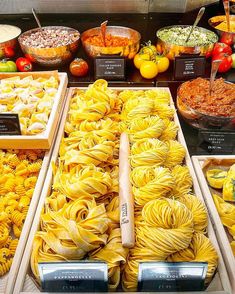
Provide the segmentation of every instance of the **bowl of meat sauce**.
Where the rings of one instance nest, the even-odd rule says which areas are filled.
[[[196,79],[187,81],[180,85],[177,91],[177,107],[180,114],[186,122],[195,128],[200,129],[229,129],[227,130],[235,129],[235,84],[230,83],[221,78],[215,80],[213,86],[211,96],[209,92],[209,80],[202,78],[198,78]]]

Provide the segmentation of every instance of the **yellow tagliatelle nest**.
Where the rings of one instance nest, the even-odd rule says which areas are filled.
[[[131,175],[131,182],[133,186],[133,192],[135,203],[139,206],[144,206],[148,202],[157,198],[165,196],[170,193],[174,186],[174,182],[173,178],[169,169],[161,167],[151,168],[153,167],[137,167],[132,170]]]
[[[156,200],[152,200],[145,205],[142,211],[142,216],[143,220],[136,229],[136,244],[134,248],[130,250],[129,259],[124,269],[122,284],[125,291],[137,291],[138,275],[138,263],[141,261],[159,260],[158,261],[164,260],[171,254],[188,247],[191,241],[193,234],[192,214],[185,205],[177,201],[169,199],[160,199]]]
[[[131,149],[131,163],[132,167],[145,166],[151,165],[154,166],[159,166],[164,164],[168,154],[169,150],[168,146],[164,143],[157,139],[142,139],[134,143]]]
[[[168,149],[168,151],[165,162],[164,163],[165,166],[171,168],[182,163],[185,157],[186,153],[186,151],[183,145],[177,141],[173,140],[171,140],[166,142]]]
[[[173,167],[171,174],[173,176],[174,180],[174,184],[172,192],[173,197],[174,196],[179,196],[184,195],[190,192],[192,187],[193,182],[190,173],[189,169],[187,166],[177,165]]]
[[[217,267],[218,260],[218,256],[215,249],[213,245],[207,237],[203,234],[199,233],[195,233],[193,236],[192,240],[188,248],[178,252],[168,257],[167,261],[178,262],[188,261],[197,262],[207,262],[208,264],[208,269],[207,271],[205,283],[208,284],[211,280]]]

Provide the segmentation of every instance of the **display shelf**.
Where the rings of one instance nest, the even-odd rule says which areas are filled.
[[[21,264],[13,293],[36,293],[41,291],[36,285],[31,275],[30,264],[30,256],[32,249],[34,238],[39,226],[40,222],[40,217],[41,213],[44,203],[45,199],[49,194],[51,190],[52,180],[53,180],[52,165],[50,165],[45,181],[41,196],[35,216],[34,221],[32,225],[29,237],[26,245],[24,255]],[[219,257],[218,268],[216,273],[206,292],[210,293],[223,294],[231,293],[231,289],[227,273],[222,257],[215,235],[214,230],[209,219],[208,222],[208,236],[213,244],[217,252]],[[71,88],[67,97],[63,115],[61,122],[61,126],[57,136],[56,142],[53,149],[53,153],[51,158],[51,162],[56,162],[58,154],[60,143],[64,133],[63,127],[65,123],[69,106],[70,99],[73,92],[73,88]],[[197,180],[190,157],[187,150],[185,161],[186,165],[189,167],[190,171],[193,181],[193,189],[195,194],[204,202]],[[182,130],[180,127],[179,121],[176,112],[174,118],[176,123],[179,127],[178,136],[178,141],[185,146],[186,150],[187,149],[185,141]],[[155,89],[157,88],[146,87],[148,88],[140,88],[144,90]],[[174,107],[173,100],[171,100],[171,106]],[[129,89],[134,90],[134,88],[120,88],[123,89]],[[165,90],[170,91],[166,87]],[[82,89],[87,89],[85,88],[79,88]]]
[[[234,160],[235,164],[235,156],[226,155],[222,156],[222,155],[217,156],[192,156],[192,160],[194,167],[203,196],[209,212],[210,216],[217,238],[225,263],[229,276],[233,292],[235,294],[235,258],[232,251],[229,241],[228,236],[222,223],[219,215],[213,200],[207,181],[203,172],[203,166],[206,160],[213,159]]]
[[[8,148],[15,149],[49,149],[52,143],[53,138],[58,126],[60,114],[64,100],[68,82],[67,73],[61,73],[57,74],[57,72],[50,71],[48,72],[41,72],[19,73],[0,73],[0,79],[8,78],[16,76],[20,76],[22,78],[29,76],[31,76],[35,78],[42,77],[48,78],[54,75],[59,78],[59,86],[56,94],[54,100],[50,115],[44,132],[34,135],[8,135],[0,136],[0,148],[4,149]]]

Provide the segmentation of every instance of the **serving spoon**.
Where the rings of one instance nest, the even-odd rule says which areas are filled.
[[[44,34],[41,24],[35,10],[33,9],[35,8],[32,8],[32,12],[35,19],[39,28],[42,35]]]
[[[205,7],[201,7],[201,8],[198,13],[194,23],[193,26],[192,26],[188,36],[186,40],[186,44],[188,42],[193,31],[197,25],[203,15],[205,11]]]
[[[216,60],[212,61],[211,71],[210,78],[209,91],[209,95],[211,96],[213,88],[213,86],[216,75],[217,72],[220,64],[223,61],[219,60]]]
[[[106,29],[108,21],[107,19],[106,21],[102,22],[100,26],[102,39],[104,46],[105,47],[106,47],[106,43],[105,39],[106,33]]]
[[[229,4],[229,0],[223,0],[223,4],[225,12],[227,25],[228,32],[230,32],[230,11]]]

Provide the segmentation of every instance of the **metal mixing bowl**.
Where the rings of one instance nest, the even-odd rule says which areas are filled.
[[[8,48],[12,48],[14,50],[16,47],[17,43],[17,39],[18,37],[21,33],[21,29],[19,27],[10,25],[5,25],[4,23],[5,28],[9,27],[10,28],[14,28],[18,30],[18,34],[17,32],[16,34],[13,38],[9,38],[9,39],[3,42],[0,42],[0,58],[8,57],[6,55],[6,52]]]
[[[105,55],[116,55],[123,56],[130,59],[133,58],[138,51],[140,46],[140,42],[141,36],[139,32],[130,28],[126,27],[118,26],[107,26],[106,34],[112,34],[110,35],[117,36],[126,37],[130,39],[130,43],[126,46],[112,47],[97,46],[89,44],[87,41],[88,38],[94,36],[100,35],[100,27],[93,28],[86,31],[82,33],[81,38],[82,43],[85,50],[87,54],[91,57],[93,57]]]
[[[235,116],[229,116],[227,117],[223,116],[209,115],[211,114],[201,112],[188,105],[185,98],[180,95],[180,89],[184,83],[178,87],[177,92],[177,98],[176,102],[178,111],[186,123],[197,129],[215,129],[234,130],[235,128]],[[230,83],[228,82],[226,81],[226,83]]]
[[[24,54],[28,54],[33,58],[34,62],[40,65],[51,67],[49,66],[57,67],[62,66],[67,63],[73,58],[77,51],[80,37],[80,33],[76,30],[72,28],[60,26],[47,26],[42,28],[43,30],[48,29],[58,29],[65,30],[69,32],[73,32],[77,38],[66,45],[52,48],[41,48],[31,47],[23,44],[23,38],[36,32],[41,29],[37,28],[24,32],[18,39],[21,48]]]
[[[219,36],[224,38],[229,39],[231,38],[232,41],[235,45],[235,31],[231,32],[227,32],[220,29],[217,29],[216,26],[217,26],[223,22],[226,22],[226,16],[224,15],[218,15],[220,16],[215,16],[209,19],[208,22],[211,27],[216,31]],[[235,23],[235,15],[230,15],[230,22],[231,22]]]
[[[170,26],[164,27],[158,30],[156,34],[157,38],[158,38],[157,43],[157,51],[161,54],[163,54],[167,56],[170,60],[174,60],[176,55],[177,56],[189,54],[191,54],[203,56],[207,56],[213,49],[214,43],[218,42],[218,37],[213,32],[201,27],[196,27],[198,28],[202,31],[206,33],[212,33],[214,34],[215,42],[211,43],[207,45],[189,46],[181,45],[177,45],[170,42],[166,42],[159,37],[159,34],[163,31],[161,30],[169,29],[177,27],[183,27],[181,28],[191,27],[188,25],[172,25],[174,26]]]

